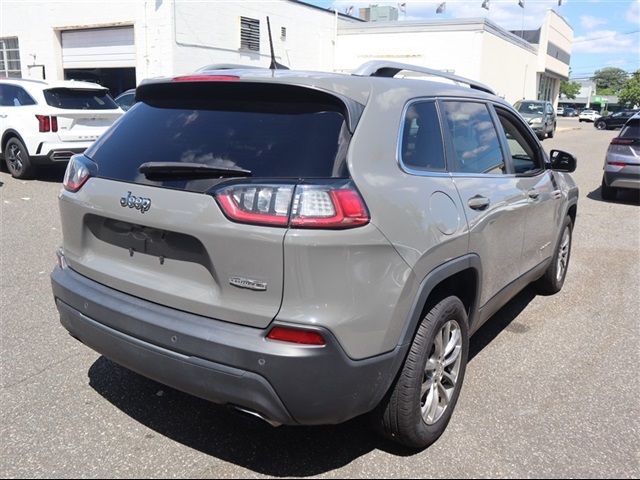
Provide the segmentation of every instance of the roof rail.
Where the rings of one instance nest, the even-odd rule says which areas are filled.
[[[419,73],[423,73],[431,76],[440,77],[459,83],[466,84],[471,88],[495,95],[495,92],[489,87],[481,83],[462,77],[441,71],[413,65],[394,62],[378,61],[375,60],[364,63],[351,74],[357,76],[384,77],[392,78],[402,71],[409,71]]]
[[[220,70],[241,69],[267,69],[264,67],[252,66],[237,64],[211,64],[202,67],[196,70],[196,73],[208,71],[213,70]]]

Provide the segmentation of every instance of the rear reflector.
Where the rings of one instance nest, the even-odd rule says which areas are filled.
[[[323,346],[327,343],[321,334],[315,331],[284,327],[276,326],[271,330],[267,336],[268,339],[273,340],[304,345]]]
[[[624,162],[608,161],[607,164],[613,166],[617,166],[624,167],[628,165],[628,164]]]
[[[191,75],[187,76],[182,76],[173,78],[171,82],[204,82],[227,81],[237,81],[241,78],[237,76],[225,75]]]

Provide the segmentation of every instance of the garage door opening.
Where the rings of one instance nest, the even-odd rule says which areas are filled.
[[[98,83],[108,88],[114,97],[126,90],[136,86],[135,68],[136,64],[134,27],[130,26],[123,27],[110,27],[61,31],[63,69],[65,79],[83,80]]]
[[[135,68],[88,68],[84,69],[64,69],[64,76],[65,80],[76,80],[97,83],[109,89],[111,96],[115,98],[119,94],[129,89],[136,87],[136,75]]]

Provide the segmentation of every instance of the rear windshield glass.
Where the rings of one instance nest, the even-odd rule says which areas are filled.
[[[520,102],[516,104],[516,108],[518,112],[525,114],[531,113],[532,114],[540,113],[540,114],[544,113],[544,104],[536,102]]]
[[[346,144],[349,136],[343,115],[334,108],[308,104],[297,108],[284,108],[278,105],[252,103],[241,108],[172,108],[153,106],[140,101],[108,132],[84,154],[98,164],[98,176],[105,178],[177,188],[201,190],[201,186],[195,187],[184,179],[165,178],[151,181],[139,172],[139,166],[147,162],[170,162],[195,163],[224,168],[250,170],[251,177],[292,178],[320,177],[325,178],[348,176],[344,160]]]
[[[113,109],[117,109],[118,105],[114,101],[109,95],[107,90],[101,89],[95,90],[60,88],[44,90],[44,96],[47,104],[53,107],[64,109],[98,110]]]
[[[620,137],[627,138],[640,139],[640,118],[636,119],[631,119],[623,128],[620,134]]]

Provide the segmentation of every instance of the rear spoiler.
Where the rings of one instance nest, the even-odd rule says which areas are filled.
[[[302,111],[318,104],[332,106],[342,113],[346,120],[349,131],[354,132],[365,106],[339,93],[303,85],[266,81],[243,81],[238,77],[233,77],[233,71],[222,71],[219,80],[199,81],[195,78],[191,81],[182,80],[175,82],[171,79],[155,79],[143,81],[136,90],[136,102],[141,102],[169,107],[173,104],[189,105],[193,107],[223,108],[237,105],[248,109],[252,108],[252,104],[263,104],[268,100],[285,108],[289,106],[294,111]]]

